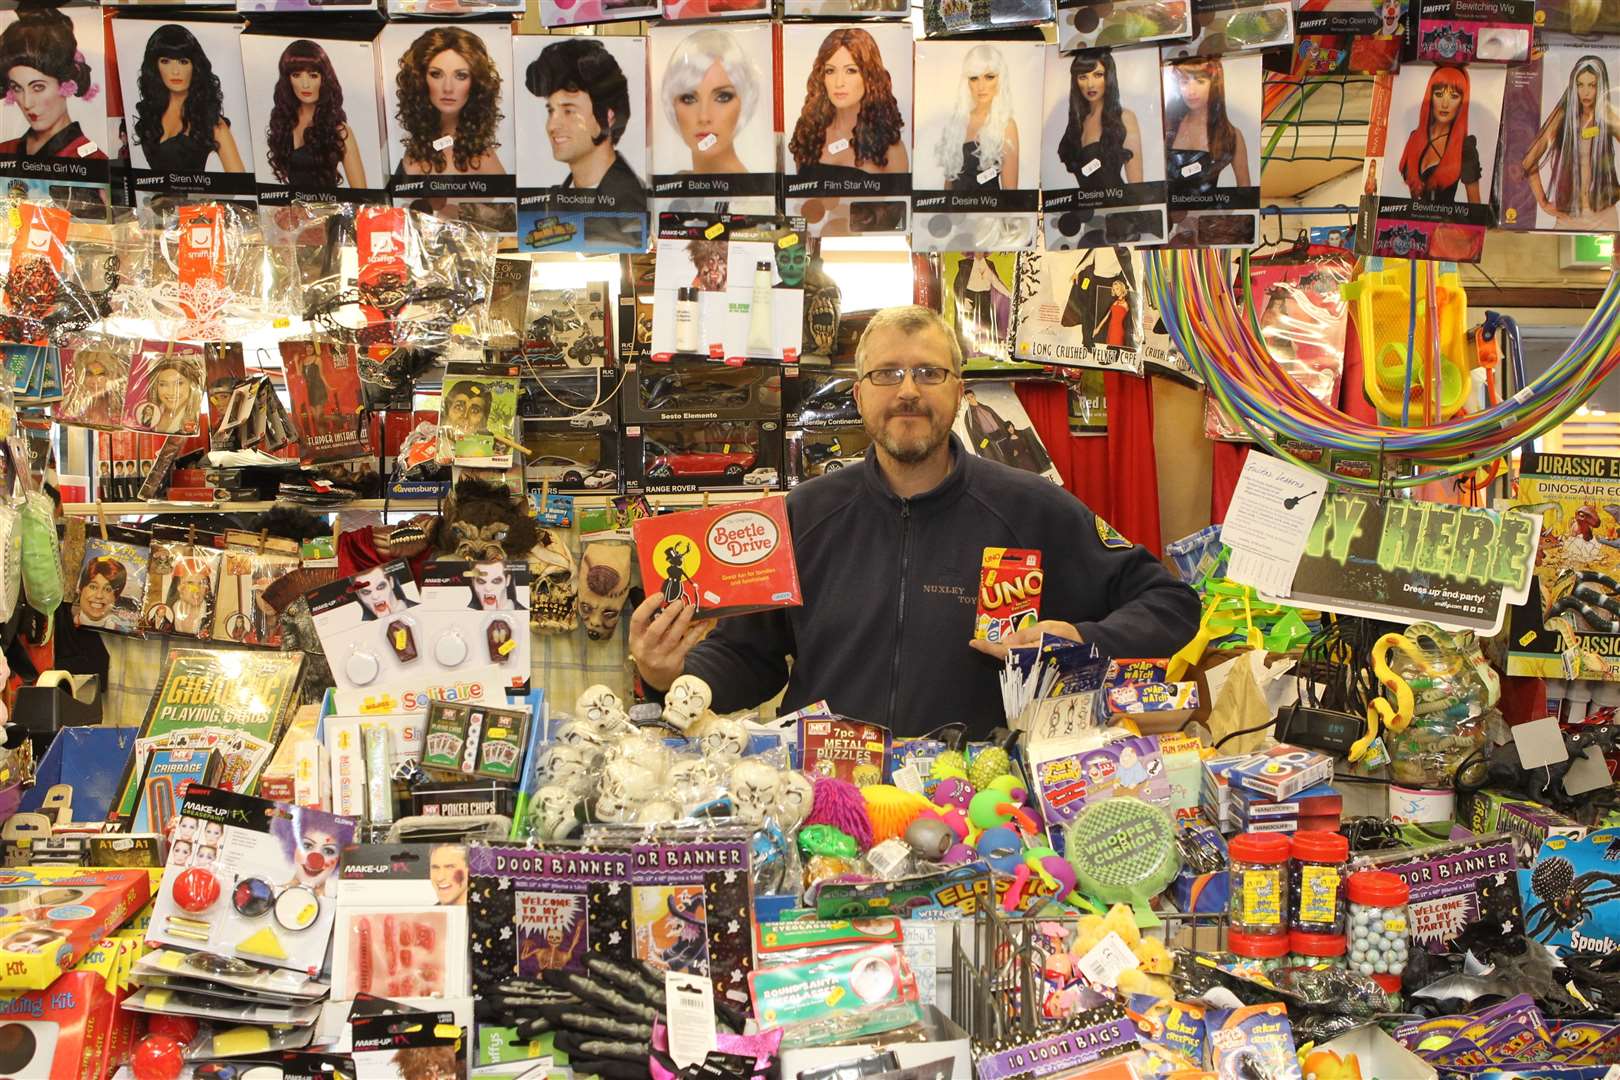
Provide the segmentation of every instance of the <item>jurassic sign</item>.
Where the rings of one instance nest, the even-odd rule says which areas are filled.
[[[1325,498],[1309,536],[1285,604],[1402,622],[1429,621],[1447,629],[1468,629],[1490,635],[1500,627],[1506,605],[1524,601],[1537,549],[1538,522],[1534,514],[1496,511],[1340,492]]]

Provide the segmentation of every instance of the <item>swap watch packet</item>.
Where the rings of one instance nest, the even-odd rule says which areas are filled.
[[[977,640],[1000,641],[1017,631],[1038,622],[1044,577],[1040,550],[997,547],[985,547],[982,556],[974,636]]]

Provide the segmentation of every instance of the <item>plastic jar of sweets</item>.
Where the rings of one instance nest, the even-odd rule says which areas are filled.
[[[1229,843],[1229,914],[1231,931],[1236,934],[1280,937],[1285,943],[1288,933],[1290,840],[1286,835],[1270,833],[1244,833],[1233,837]]]
[[[1409,950],[1408,905],[1410,890],[1401,877],[1386,871],[1359,871],[1348,876],[1347,891],[1349,900],[1348,919],[1349,957],[1352,968],[1371,977],[1390,993],[1398,993]]]
[[[1227,950],[1239,960],[1239,967],[1267,975],[1288,965],[1289,934],[1251,934],[1232,928],[1228,933]]]
[[[1297,966],[1315,967],[1325,964],[1341,966],[1346,962],[1347,950],[1347,938],[1345,934],[1319,933],[1294,931],[1289,934],[1290,963]]]
[[[1292,839],[1290,928],[1295,931],[1323,935],[1343,935],[1345,927],[1345,881],[1349,847],[1348,839],[1340,833],[1308,830],[1296,833]]]

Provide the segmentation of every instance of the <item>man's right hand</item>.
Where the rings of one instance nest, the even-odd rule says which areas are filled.
[[[649,686],[660,691],[667,691],[672,682],[683,673],[686,655],[706,634],[708,627],[702,624],[693,625],[694,608],[683,598],[658,611],[663,599],[661,592],[649,594],[633,613],[630,625],[630,651],[642,680]]]

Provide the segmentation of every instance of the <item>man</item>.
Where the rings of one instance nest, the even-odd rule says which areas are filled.
[[[646,685],[660,691],[685,672],[709,682],[719,712],[755,706],[788,686],[780,710],[790,712],[823,697],[839,713],[888,726],[898,735],[917,735],[958,720],[978,737],[1005,721],[998,680],[1007,645],[972,641],[982,552],[987,545],[1039,549],[1045,573],[1041,623],[1012,636],[1011,643],[1034,641],[1042,630],[1093,643],[1113,657],[1163,657],[1174,653],[1196,633],[1199,600],[1143,548],[1131,545],[1075,498],[1042,477],[970,455],[950,433],[963,398],[960,345],[938,314],[928,309],[901,306],[874,315],[857,348],[856,402],[872,445],[864,461],[802,484],[787,499],[804,606],[722,620],[708,638],[683,601],[660,611],[656,592],[632,615],[631,652]]]
[[[526,84],[530,92],[546,101],[547,115],[546,131],[554,159],[569,166],[569,176],[561,186],[566,189],[593,190],[604,197],[602,209],[637,211],[646,209],[646,188],[616,148],[632,115],[626,76],[613,56],[600,41],[575,37],[545,47],[527,69]]]

